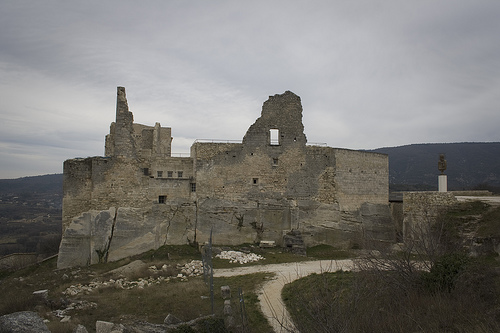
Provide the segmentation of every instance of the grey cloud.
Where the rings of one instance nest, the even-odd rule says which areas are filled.
[[[173,128],[173,151],[187,153],[191,142],[198,138],[241,139],[247,129],[260,114],[261,106],[268,96],[290,90],[301,96],[304,109],[304,123],[308,140],[346,148],[372,148],[421,142],[498,141],[500,70],[500,4],[490,0],[468,1],[288,1],[216,2],[196,1],[150,1],[140,4],[134,1],[76,2],[61,1],[33,2],[20,0],[0,4],[0,151],[3,161],[0,178],[29,175],[24,167],[15,167],[16,161],[39,161],[39,173],[59,172],[64,158],[102,154],[105,136],[114,117],[115,88],[120,84],[126,87],[130,106],[137,122],[151,125],[157,121]]]

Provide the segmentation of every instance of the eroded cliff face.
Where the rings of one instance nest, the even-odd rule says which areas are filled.
[[[394,242],[395,234],[388,203],[388,159],[386,155],[308,145],[302,122],[302,109],[300,97],[288,91],[283,94],[271,96],[263,105],[261,116],[250,126],[241,143],[212,143],[195,142],[191,148],[191,158],[170,157],[170,131],[162,132],[158,124],[152,127],[133,123],[123,91],[119,87],[117,102],[117,118],[106,140],[106,157],[68,160],[64,165],[65,176],[63,218],[64,233],[59,256],[59,266],[80,265],[118,259],[169,244],[204,243],[213,229],[215,243],[232,245],[272,240],[281,245],[285,234],[293,230],[300,230],[307,246],[324,243],[340,247],[361,246],[366,237],[385,242]]]
[[[196,208],[192,205],[173,206],[169,205],[153,205],[149,209],[128,207],[113,207],[101,211],[93,210],[86,212],[75,218],[65,230],[61,244],[58,259],[58,268],[87,265],[117,260],[145,252],[149,250],[158,248],[164,244],[175,245],[185,244],[189,239],[193,240],[195,227],[192,223],[192,217]]]

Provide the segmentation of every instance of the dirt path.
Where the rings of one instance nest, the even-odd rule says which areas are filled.
[[[276,274],[274,278],[266,282],[259,291],[258,295],[262,311],[276,332],[293,332],[295,328],[285,307],[282,301],[281,295],[281,291],[284,285],[293,281],[299,278],[304,277],[313,273],[332,272],[342,269],[345,270],[350,270],[353,264],[351,260],[339,260],[335,261],[325,260],[320,261],[310,261],[280,264],[263,265],[225,269],[214,269],[214,277],[226,277],[249,274],[260,272],[270,272]]]
[[[218,269],[214,270],[214,277],[225,277],[249,274],[260,272],[270,272],[276,274],[274,278],[266,282],[259,291],[259,298],[262,311],[276,332],[292,332],[296,330],[284,305],[281,298],[281,291],[284,285],[293,281],[299,278],[304,277],[313,273],[330,272],[336,271],[341,269],[346,270],[350,270],[353,265],[352,260],[346,260],[330,261],[325,260],[321,261],[311,261],[290,263],[231,268],[232,269]],[[481,200],[497,206],[500,204],[500,196],[482,197],[457,196],[458,201],[477,200]]]
[[[500,205],[500,196],[456,196],[457,200],[460,201],[473,201],[477,200],[482,201],[488,203],[492,205]]]

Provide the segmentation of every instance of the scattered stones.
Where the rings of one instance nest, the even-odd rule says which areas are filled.
[[[86,327],[80,324],[78,324],[78,326],[74,329],[73,333],[88,333],[88,330],[85,328]]]
[[[76,301],[67,305],[64,309],[59,309],[52,312],[58,317],[63,319],[66,317],[70,317],[68,313],[73,310],[81,311],[82,310],[93,309],[97,307],[97,304],[93,302],[83,301]]]
[[[183,282],[187,281],[188,277],[195,277],[203,274],[203,265],[201,260],[192,260],[190,263],[177,265],[177,269],[180,270],[176,277],[164,277],[164,276],[140,278],[136,280],[131,281],[124,277],[116,279],[111,279],[104,281],[95,280],[87,285],[78,284],[72,285],[63,291],[63,295],[72,297],[82,293],[88,294],[96,289],[101,288],[112,287],[122,289],[130,289],[137,288],[142,289],[150,286],[154,284],[159,284],[163,282],[169,282],[170,280],[178,278]],[[168,265],[162,265],[160,269],[153,265],[148,268],[149,272],[154,275],[160,274],[168,269]],[[115,270],[111,272],[115,273],[128,273],[132,270],[130,264],[129,264],[127,269],[119,271]],[[137,268],[141,264],[136,261],[133,266]]]
[[[112,330],[114,325],[112,322],[101,321],[97,320],[99,321],[96,321],[96,333],[111,333]]]
[[[251,262],[256,262],[256,261],[265,259],[265,258],[261,256],[254,253],[245,253],[238,251],[223,251],[215,257],[222,259],[226,259],[230,261],[230,263],[238,263],[243,264]]]
[[[33,292],[33,294],[34,296],[39,298],[42,302],[47,303],[48,301],[48,290],[46,289],[42,290],[40,290]]]
[[[70,321],[71,320],[71,316],[67,316],[63,317],[60,321],[61,323],[65,323]]]
[[[173,325],[178,324],[182,322],[182,320],[171,314],[168,314],[166,318],[164,320],[164,324],[171,325]]]

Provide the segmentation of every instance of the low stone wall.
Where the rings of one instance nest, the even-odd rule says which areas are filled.
[[[416,229],[420,229],[424,224],[429,225],[435,222],[440,212],[445,208],[457,203],[457,200],[452,192],[441,192],[427,191],[425,192],[405,192],[403,195],[403,237],[405,241]]]

